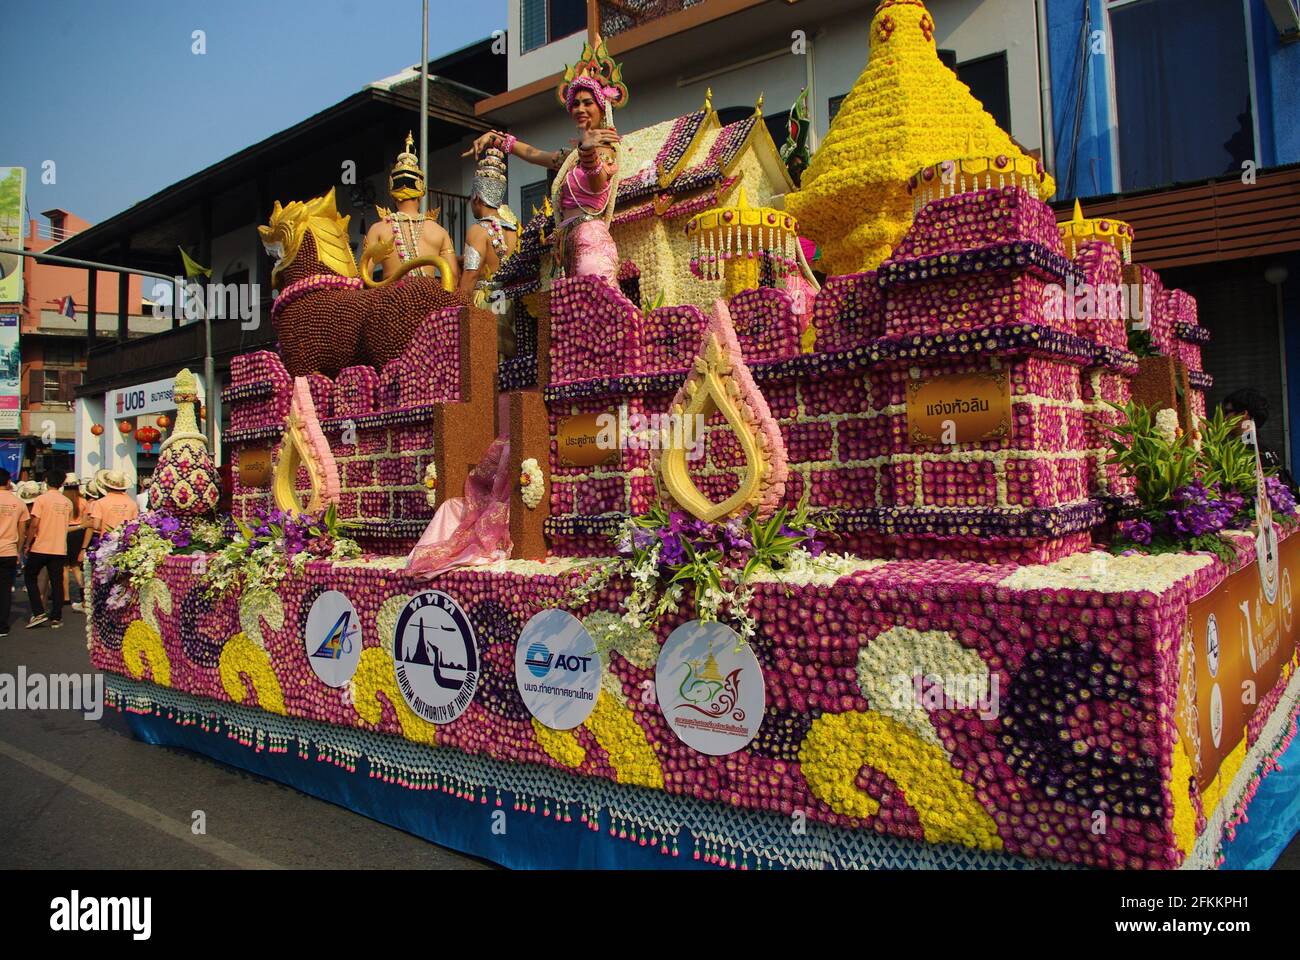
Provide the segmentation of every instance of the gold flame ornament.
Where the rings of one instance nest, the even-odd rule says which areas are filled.
[[[1058,224],[1067,256],[1074,258],[1078,249],[1084,241],[1095,240],[1109,243],[1119,251],[1125,264],[1132,263],[1132,246],[1134,235],[1133,227],[1126,222],[1110,218],[1084,218],[1080,202],[1076,198],[1072,219]]]
[[[721,521],[755,510],[761,518],[774,512],[783,497],[788,473],[787,456],[780,430],[743,360],[738,341],[725,301],[718,300],[691,370],[672,403],[669,421],[680,425],[680,429],[664,428],[658,465],[663,500],[706,522]],[[737,491],[720,503],[714,502],[698,489],[690,473],[687,447],[704,442],[691,425],[706,422],[715,412],[721,414],[738,441],[744,460]]]
[[[319,512],[339,499],[340,484],[337,467],[330,448],[318,421],[307,378],[297,376],[294,383],[294,392],[275,469],[272,489],[277,508],[295,514]],[[306,470],[310,487],[309,499],[305,507],[298,492],[296,483],[298,471],[303,466]]]
[[[789,213],[773,208],[748,206],[744,187],[740,187],[735,205],[713,207],[691,218],[686,227],[686,234],[691,244],[690,270],[696,277],[707,280],[726,278],[728,298],[743,290],[757,288],[761,281],[763,263],[770,264],[773,282],[779,282],[798,269],[798,223]]]

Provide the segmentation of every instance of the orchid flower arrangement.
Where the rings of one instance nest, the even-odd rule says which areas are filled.
[[[212,599],[221,596],[238,586],[245,592],[275,588],[291,570],[300,575],[309,559],[342,560],[359,556],[361,551],[356,541],[341,535],[347,524],[339,519],[332,503],[322,514],[314,515],[259,508],[248,523],[233,517],[236,534],[217,551],[207,565],[205,594]]]
[[[110,609],[119,610],[126,608],[135,600],[144,584],[156,577],[161,565],[169,556],[199,553],[216,547],[223,539],[220,526],[211,522],[199,521],[186,528],[173,516],[154,511],[145,513],[107,534],[89,554],[92,584],[99,586],[111,585],[106,603]]]
[[[572,593],[570,603],[583,605],[613,578],[623,574],[632,581],[632,591],[625,600],[621,631],[632,637],[654,626],[664,614],[677,612],[689,597],[700,620],[713,621],[725,616],[735,622],[741,643],[750,641],[758,626],[748,610],[754,592],[753,579],[759,572],[808,571],[834,567],[832,556],[823,559],[826,536],[834,521],[829,511],[810,518],[805,500],[793,511],[783,507],[764,521],[754,513],[722,522],[709,522],[657,505],[645,514],[627,519],[616,539],[620,560],[602,566]]]
[[[216,597],[241,584],[247,589],[275,586],[291,569],[300,573],[308,559],[344,559],[360,555],[358,543],[341,535],[344,526],[332,506],[320,515],[293,515],[278,511],[259,511],[249,524],[232,517],[226,523],[200,520],[184,525],[176,517],[157,511],[148,512],[112,531],[89,553],[92,584],[110,587],[106,604],[112,610],[124,610],[137,599],[142,586],[159,576],[162,564],[169,556],[208,554],[205,576],[208,597]],[[227,534],[227,525],[234,527],[234,537]]]
[[[1240,418],[1227,418],[1220,412],[1200,422],[1200,449],[1178,428],[1172,411],[1155,411],[1133,402],[1122,408],[1112,404],[1125,415],[1119,424],[1106,426],[1113,433],[1110,462],[1118,463],[1134,478],[1139,505],[1135,513],[1120,524],[1111,547],[1116,553],[1134,549],[1151,554],[1208,550],[1229,563],[1235,554],[1219,533],[1247,527],[1254,521],[1255,456],[1239,437]],[[1276,510],[1287,518],[1294,512],[1294,497],[1275,477],[1267,489]]]

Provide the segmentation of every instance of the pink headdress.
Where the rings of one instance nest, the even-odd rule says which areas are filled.
[[[604,43],[598,39],[594,51],[590,43],[585,44],[580,58],[574,65],[567,67],[562,80],[557,89],[557,97],[567,111],[571,111],[578,92],[584,90],[590,93],[608,120],[612,108],[620,108],[626,105],[628,98],[628,90],[622,79],[621,66],[610,57]]]

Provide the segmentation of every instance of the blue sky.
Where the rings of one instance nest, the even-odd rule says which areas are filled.
[[[179,180],[347,97],[367,84],[420,61],[420,0],[67,0],[5,0],[0,6],[0,58],[6,79],[6,107],[0,115],[0,166],[25,166],[28,171],[27,203],[32,215],[61,206],[93,222],[101,221]],[[506,29],[507,0],[430,0],[430,58]],[[54,160],[55,184],[41,183],[42,163]],[[194,54],[193,31],[205,31],[206,54]]]

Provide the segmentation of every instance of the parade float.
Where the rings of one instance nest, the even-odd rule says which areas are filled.
[[[1300,564],[1291,494],[1262,470],[1238,423],[1206,412],[1195,301],[1132,260],[1133,231],[1122,222],[1054,215],[1052,177],[1001,130],[936,56],[933,21],[920,0],[883,0],[870,23],[870,59],[795,191],[759,116],[725,127],[710,108],[622,136],[618,179],[599,211],[619,250],[618,283],[564,269],[556,245],[564,179],[496,274],[491,311],[464,305],[430,277],[368,290],[331,197],[277,207],[262,237],[277,260],[279,350],[236,357],[224,398],[232,410],[223,445],[235,464],[232,518],[213,516],[213,469],[196,426],[188,371],[177,378],[177,431],[162,451],[151,512],[106,539],[92,555],[89,655],[139,737],[205,752],[449,846],[512,866],[1212,868],[1293,734],[1299,696],[1292,589]],[[584,52],[584,67],[614,100],[622,78],[599,46]],[[801,237],[821,243],[826,281],[811,274]],[[512,325],[513,355],[498,357],[500,323]]]

